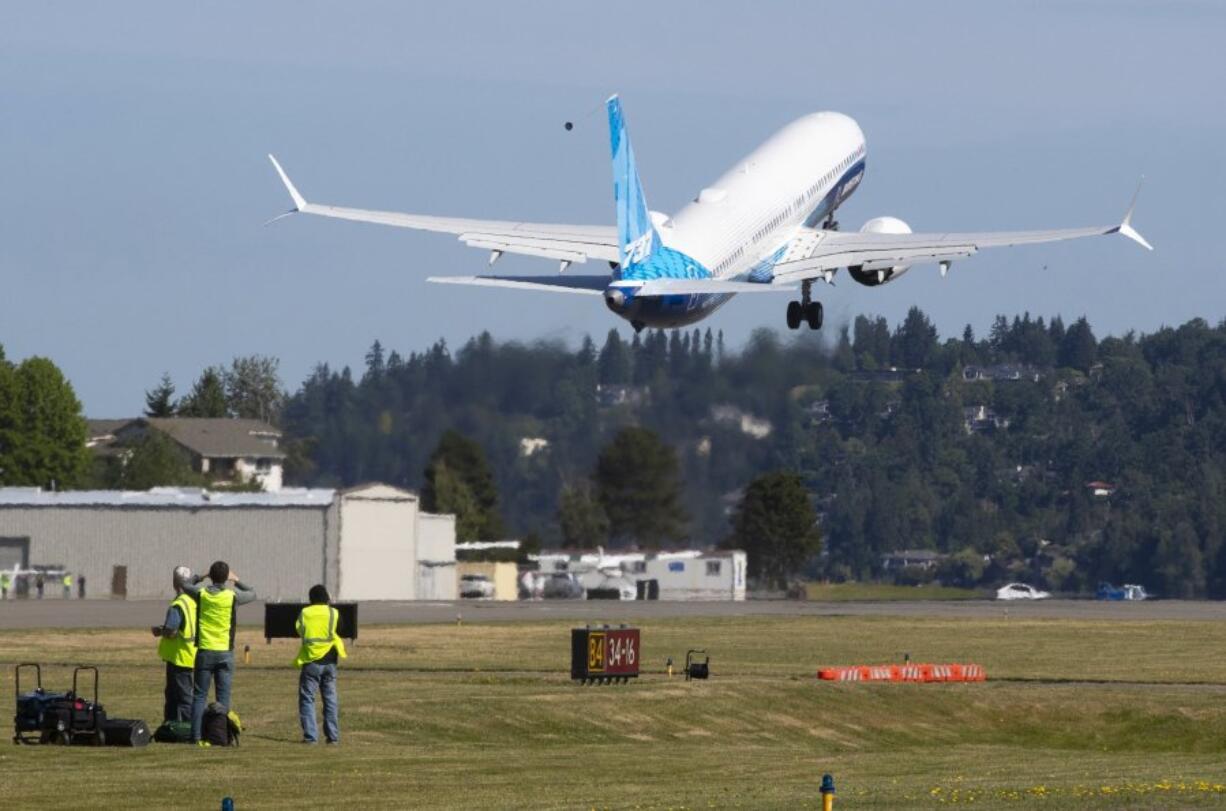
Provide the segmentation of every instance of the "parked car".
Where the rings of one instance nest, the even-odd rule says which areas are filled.
[[[494,598],[495,588],[494,584],[487,575],[473,574],[466,574],[461,576],[459,586],[460,598],[479,599],[490,599]]]
[[[1049,592],[1043,591],[1023,583],[1010,583],[996,590],[996,599],[1001,600],[1032,600],[1045,599],[1051,596]]]
[[[1109,583],[1104,582],[1099,584],[1096,594],[1097,599],[1112,601],[1134,601],[1145,600],[1150,597],[1143,586],[1135,584],[1126,584],[1121,587],[1116,587]]]

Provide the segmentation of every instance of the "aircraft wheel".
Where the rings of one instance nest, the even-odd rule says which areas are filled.
[[[824,309],[821,302],[811,302],[805,309],[805,318],[811,330],[817,330],[821,328],[824,318]]]
[[[800,302],[796,301],[792,301],[788,303],[786,313],[786,321],[788,328],[794,330],[799,328],[802,318],[802,308]]]

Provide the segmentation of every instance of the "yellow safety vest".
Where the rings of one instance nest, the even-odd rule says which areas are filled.
[[[63,576],[62,583],[64,587],[71,588],[72,584],[72,576],[67,574]]]
[[[330,606],[319,604],[303,608],[297,621],[296,628],[298,633],[302,638],[302,643],[294,663],[300,668],[308,663],[316,661],[325,656],[331,648],[336,647],[339,658],[348,658],[342,639],[336,634],[338,619],[338,610]]]
[[[161,637],[158,644],[158,655],[164,661],[178,667],[193,668],[197,648],[196,643],[196,604],[194,599],[186,593],[180,593],[170,605],[180,608],[183,621],[179,629],[173,637]]]
[[[206,588],[198,592],[199,600],[197,624],[197,646],[199,650],[218,651],[232,651],[232,643],[235,593],[227,589],[213,592]]]

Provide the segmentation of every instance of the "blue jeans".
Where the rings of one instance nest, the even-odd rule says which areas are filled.
[[[317,742],[317,729],[315,713],[315,692],[317,687],[322,696],[324,713],[324,732],[327,742],[339,742],[338,697],[336,684],[337,668],[336,664],[322,664],[317,661],[302,666],[299,683],[299,714],[305,742]]]
[[[198,650],[196,656],[194,674],[194,689],[191,718],[192,729],[191,733],[193,742],[201,739],[202,722],[207,703],[207,698],[210,682],[215,678],[215,699],[229,711],[234,667],[233,651]]]

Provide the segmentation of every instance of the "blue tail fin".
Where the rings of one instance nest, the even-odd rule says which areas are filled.
[[[631,142],[627,131],[618,96],[614,95],[607,102],[613,168],[614,192],[617,215],[620,264],[623,269],[646,260],[659,245],[659,238],[652,224],[638,173]]]

